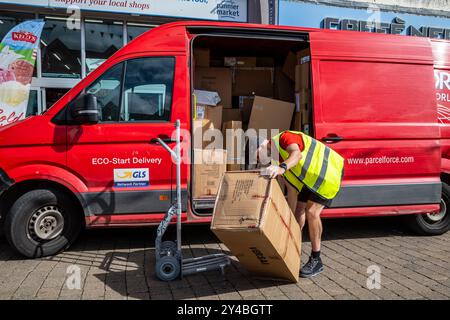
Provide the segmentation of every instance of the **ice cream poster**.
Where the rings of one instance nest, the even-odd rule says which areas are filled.
[[[43,20],[30,20],[19,24],[8,32],[0,44],[0,127],[25,118],[30,90],[30,85],[36,60],[36,54],[44,24]]]

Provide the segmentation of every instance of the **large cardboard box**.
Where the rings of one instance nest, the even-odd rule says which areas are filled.
[[[249,122],[251,114],[252,107],[254,102],[254,96],[240,96],[239,99],[239,108],[241,112],[241,114],[242,122],[246,124]]]
[[[283,101],[294,102],[295,97],[294,99],[295,83],[280,69],[282,68],[275,68],[275,80],[274,91],[275,89],[274,95],[275,99],[281,100]]]
[[[305,105],[309,105],[311,100],[310,91],[309,89],[301,89],[300,91],[295,93],[296,112],[300,112],[301,108]]]
[[[245,96],[256,95],[269,97],[273,97],[273,68],[246,68],[244,69],[235,69],[234,74],[234,78],[232,94],[235,96]]]
[[[207,48],[195,48],[194,51],[194,56],[195,66],[198,67],[209,67],[210,65],[210,50]]]
[[[281,132],[289,129],[290,127],[295,105],[296,104],[283,101],[262,97],[256,96],[253,103],[250,119],[248,127],[253,129],[260,130],[266,129],[271,130],[277,129]],[[267,131],[267,138],[272,133]]]
[[[222,114],[222,122],[224,123],[230,121],[242,121],[241,112],[239,108],[224,108]]]
[[[192,128],[193,136],[193,147],[196,149],[203,149],[207,147],[212,143],[211,141],[207,141],[203,139],[206,131],[214,129],[218,130],[209,119],[202,119],[198,120],[194,120],[193,123],[193,130]]]
[[[232,74],[230,68],[213,68],[197,67],[195,69],[194,80],[195,78],[194,85],[195,89],[214,91],[218,92],[221,99],[221,105],[225,107],[232,107]]]
[[[285,75],[289,77],[292,81],[295,81],[295,67],[297,64],[297,57],[295,53],[291,51],[290,51],[285,58],[282,70]]]
[[[244,137],[244,132],[242,129],[242,121],[230,121],[228,122],[224,122],[222,131],[224,139],[224,147],[227,151],[227,171],[232,171],[241,170],[241,166],[245,156],[244,151],[244,144],[245,146]]]
[[[221,178],[226,169],[226,150],[220,149],[207,149],[203,150],[199,149],[194,149],[193,181],[193,193],[192,191],[193,198],[198,198],[215,196],[217,194]]]
[[[222,115],[223,109],[221,105],[215,106],[201,105],[197,104],[196,109],[196,114],[195,119],[202,120],[207,119],[211,121],[213,125],[214,128],[221,130],[222,122]]]
[[[244,171],[246,172],[226,172],[223,176],[217,196],[211,225],[211,229],[214,233],[231,251],[236,257],[244,268],[258,276],[281,279],[297,282],[299,275],[301,247],[300,228],[284,196],[276,179],[267,179],[258,172]]]
[[[255,57],[224,57],[224,66],[229,67],[256,67],[257,58]]]
[[[310,88],[310,63],[303,63],[305,64],[296,65],[295,70],[295,90],[296,92]]]

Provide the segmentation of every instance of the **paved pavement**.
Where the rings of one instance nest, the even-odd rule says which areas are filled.
[[[0,237],[0,299],[297,299],[450,299],[450,232],[437,237],[417,237],[405,229],[397,218],[327,220],[324,225],[325,231],[322,255],[326,269],[324,273],[312,279],[302,279],[296,284],[256,279],[240,267],[235,258],[224,279],[218,272],[186,277],[182,280],[166,283],[156,280],[154,274],[154,244],[155,228],[98,230],[86,231],[71,249],[54,257],[35,260],[23,259],[12,251],[4,239]],[[184,256],[228,251],[209,231],[208,226],[185,226],[184,231]],[[303,245],[303,264],[307,260],[311,245],[305,237]],[[376,285],[376,271],[380,271],[380,289]]]

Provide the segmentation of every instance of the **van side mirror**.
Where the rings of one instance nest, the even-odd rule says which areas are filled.
[[[99,112],[97,106],[97,100],[96,96],[90,93],[82,93],[69,105],[72,118],[74,119],[77,124],[95,124],[99,122]]]

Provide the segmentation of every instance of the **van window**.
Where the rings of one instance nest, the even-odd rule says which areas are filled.
[[[174,67],[174,58],[164,57],[155,57],[151,58],[144,58],[129,60],[127,63],[122,98],[122,102],[121,121],[169,121],[173,87]]]
[[[99,118],[100,122],[104,122],[119,121],[120,113],[120,95],[124,64],[121,63],[114,66],[108,70],[90,85],[86,90],[86,92],[96,95],[99,112]]]

